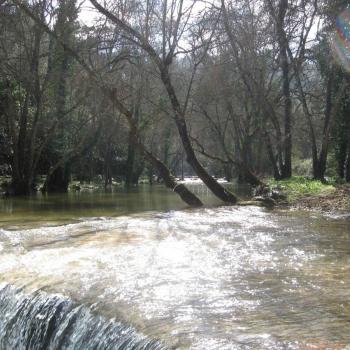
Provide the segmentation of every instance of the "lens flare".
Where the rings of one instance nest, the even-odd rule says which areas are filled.
[[[331,43],[332,50],[335,58],[338,63],[348,72],[350,72],[350,7],[341,13],[337,18],[336,23],[336,28]]]

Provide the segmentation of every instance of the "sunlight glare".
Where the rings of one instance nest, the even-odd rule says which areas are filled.
[[[347,72],[350,72],[350,9],[348,8],[342,12],[338,17],[336,21],[336,29],[331,41],[331,46],[333,53],[333,55],[338,64],[342,66]]]

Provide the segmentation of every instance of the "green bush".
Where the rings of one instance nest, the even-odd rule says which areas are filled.
[[[293,169],[293,173],[299,176],[312,176],[312,159],[293,159],[293,165],[294,163]]]
[[[326,194],[330,193],[336,189],[332,184],[325,184],[318,180],[314,180],[309,178],[298,176],[294,176],[289,179],[285,180],[275,181],[277,180],[270,180],[269,183],[271,187],[277,187],[287,194],[288,198],[291,200],[297,199],[304,196],[309,196]]]

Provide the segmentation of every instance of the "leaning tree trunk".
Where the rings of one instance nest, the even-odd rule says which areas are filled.
[[[211,176],[208,173],[200,163],[197,158],[191,144],[184,114],[184,112],[181,107],[174,89],[172,85],[168,69],[171,60],[169,56],[162,60],[154,48],[150,44],[147,39],[125,22],[113,14],[104,7],[100,5],[98,1],[94,0],[90,0],[91,2],[98,11],[104,15],[122,30],[130,35],[138,41],[141,48],[147,52],[152,60],[158,67],[161,75],[161,79],[170,99],[174,114],[174,118],[187,158],[188,162],[198,176],[213,193],[215,195],[224,202],[235,204],[239,200],[234,194],[227,190],[222,186]]]
[[[174,89],[172,85],[167,67],[163,66],[161,70],[161,78],[166,89],[174,111],[175,121],[186,155],[187,161],[193,169],[197,175],[212,192],[216,196],[223,201],[229,203],[234,204],[238,202],[238,197],[219,184],[205,169],[198,160],[196,156],[190,140],[185,117],[183,114],[182,110]]]
[[[185,185],[177,182],[174,176],[171,174],[169,169],[158,159],[144,149],[144,153],[146,157],[155,168],[156,168],[159,175],[164,181],[165,185],[179,195],[184,202],[193,207],[199,207],[203,205],[199,198],[194,195],[191,191],[189,191]],[[138,144],[139,147],[144,148],[143,144]]]
[[[204,205],[197,196],[187,189],[187,187],[183,184],[179,184],[171,173],[167,166],[156,157],[150,152],[146,148],[142,143],[141,140],[138,128],[134,120],[133,115],[123,104],[120,100],[115,97],[115,91],[109,91],[109,96],[111,100],[118,109],[126,118],[128,122],[130,130],[130,135],[132,143],[136,146],[139,151],[150,163],[156,170],[161,178],[164,180],[164,184],[169,188],[179,195],[184,202],[193,207],[198,207]]]
[[[18,0],[13,0],[14,3],[39,25],[50,35],[55,38],[74,59],[79,63],[89,76],[108,96],[121,113],[125,116],[130,127],[133,131],[135,144],[148,161],[155,167],[161,177],[163,178],[165,185],[179,195],[184,202],[193,207],[198,207],[203,205],[199,198],[189,191],[185,185],[177,183],[174,176],[170,172],[168,168],[158,159],[151,153],[147,151],[147,150],[140,140],[138,129],[133,120],[133,115],[124,105],[120,100],[116,98],[114,89],[105,86],[96,74],[79,56],[70,46],[60,40],[54,32],[44,23],[31,12],[28,7]]]

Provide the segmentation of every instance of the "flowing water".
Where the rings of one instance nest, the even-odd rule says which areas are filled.
[[[110,194],[92,193],[42,197],[27,199],[6,199],[1,202],[0,259],[0,349],[250,349],[344,349],[350,347],[350,216],[328,216],[307,212],[270,210],[254,207],[221,207],[202,189],[197,189],[209,206],[201,209],[186,209],[173,193],[157,187],[150,189],[146,186],[129,194],[120,192]]]

